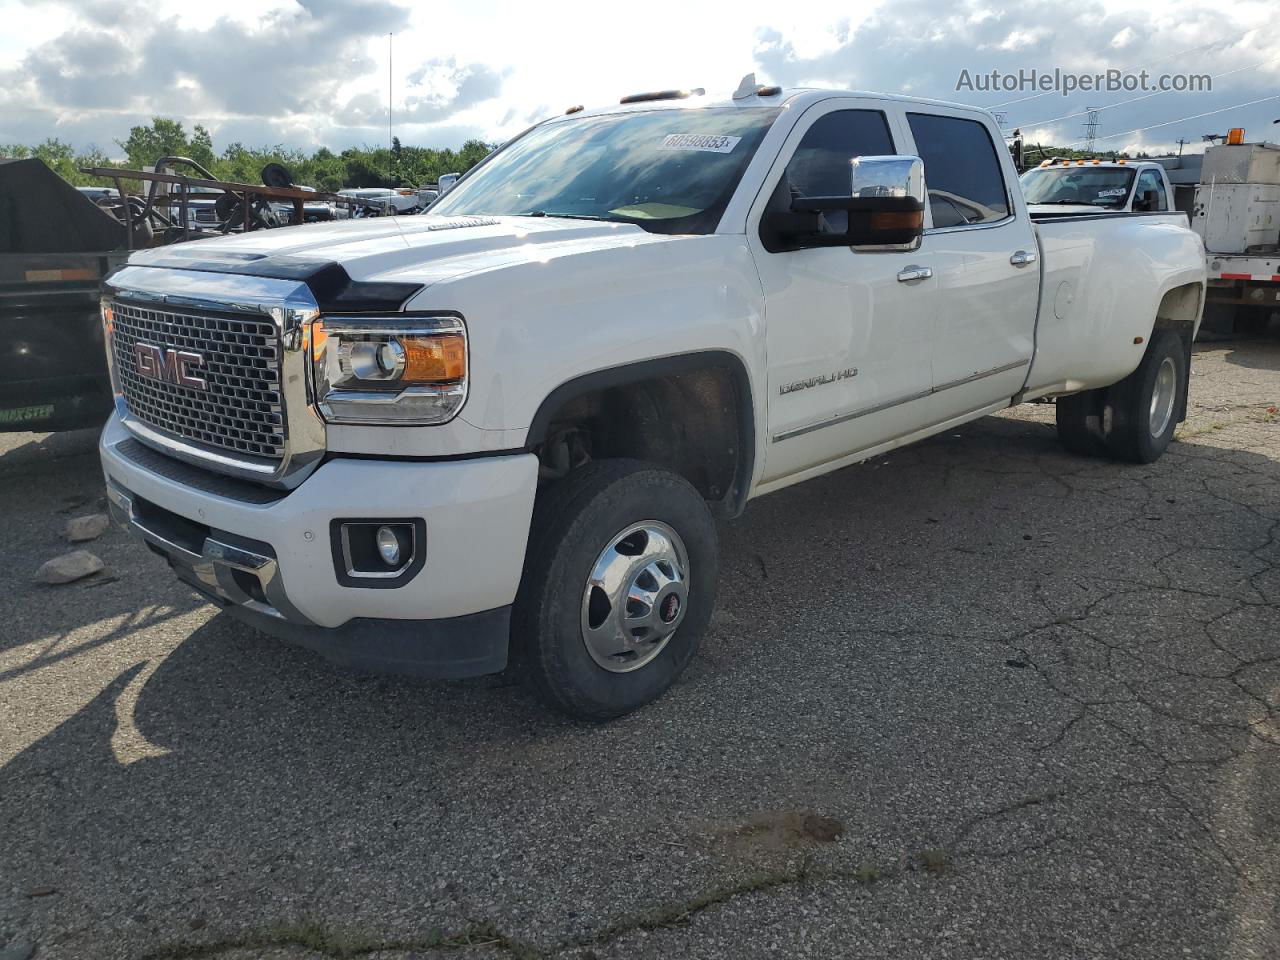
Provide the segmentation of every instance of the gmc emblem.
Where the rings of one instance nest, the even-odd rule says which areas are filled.
[[[199,390],[207,390],[207,381],[192,371],[201,365],[204,359],[201,354],[189,351],[163,348],[159,346],[139,341],[134,343],[133,350],[136,371],[141,376]]]

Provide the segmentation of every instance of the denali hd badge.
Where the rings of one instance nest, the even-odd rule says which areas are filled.
[[[207,381],[192,371],[202,365],[204,357],[200,354],[190,351],[163,348],[159,346],[139,341],[134,343],[133,350],[136,372],[140,376],[194,389],[207,390]]]
[[[828,374],[812,377],[802,380],[780,385],[779,394],[784,395],[818,386],[829,384],[857,376],[858,372],[857,368],[847,368]]]

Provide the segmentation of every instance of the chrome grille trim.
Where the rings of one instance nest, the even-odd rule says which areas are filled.
[[[211,471],[285,490],[296,488],[322,463],[326,446],[326,427],[315,407],[308,362],[307,331],[319,311],[314,295],[303,280],[228,273],[144,265],[150,252],[139,253],[104,282],[104,299],[112,304],[181,317],[219,318],[244,324],[267,324],[274,328],[275,382],[269,392],[278,394],[282,444],[277,455],[264,457],[247,453],[233,446],[213,445],[155,425],[133,411],[124,394],[125,368],[134,369],[132,349],[122,358],[109,331],[107,357],[115,395],[116,412],[122,426],[141,442],[168,456]],[[201,262],[194,249],[206,244],[179,245],[192,251],[194,265]],[[237,375],[253,382],[256,377],[243,372]],[[243,258],[251,262],[258,258],[250,255]]]
[[[270,316],[220,316],[215,314],[160,309],[116,300],[112,303],[114,319],[113,358],[121,392],[133,416],[142,422],[183,439],[244,456],[280,461],[285,453],[286,433],[283,399],[280,389],[280,336],[275,322]],[[139,342],[200,353],[204,358],[199,371],[209,386],[204,391],[138,375],[133,346]]]

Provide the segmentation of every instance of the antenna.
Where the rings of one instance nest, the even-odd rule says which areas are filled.
[[[393,119],[392,115],[393,105],[393,82],[392,77],[393,33],[388,33],[388,175],[389,187],[394,188],[395,182],[393,174],[394,157],[393,146]]]
[[[1099,125],[1099,110],[1095,108],[1086,108],[1087,112],[1087,119],[1084,126],[1084,152],[1091,154],[1094,152],[1096,138]]]
[[[755,95],[758,87],[754,71],[743,77],[738,87],[732,95],[734,100],[746,99]]]

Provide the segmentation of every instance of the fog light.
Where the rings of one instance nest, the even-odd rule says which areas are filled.
[[[349,520],[335,519],[330,522],[330,534],[336,576],[342,586],[378,587],[398,587],[410,581],[423,567],[425,560],[426,534],[425,520],[418,518],[396,519],[379,518],[366,520]]]
[[[393,568],[399,566],[401,558],[401,548],[399,540],[394,530],[387,526],[381,526],[376,533],[376,543],[379,554],[386,565]]]

